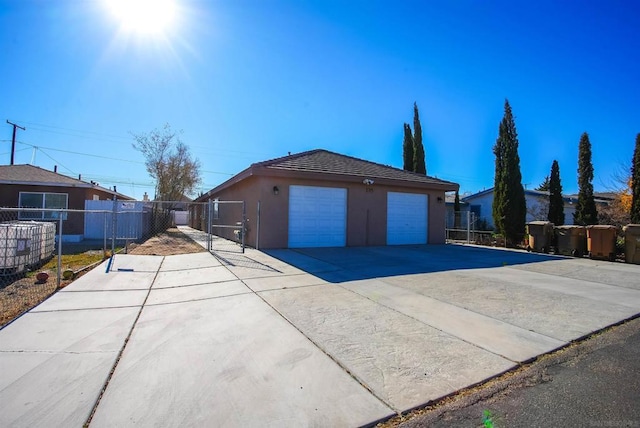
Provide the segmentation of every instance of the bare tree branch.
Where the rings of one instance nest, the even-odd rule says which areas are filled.
[[[145,165],[148,173],[155,181],[155,199],[165,201],[180,201],[185,196],[189,196],[194,194],[197,186],[201,183],[200,164],[198,160],[191,157],[188,147],[180,140],[178,133],[172,130],[170,124],[165,124],[162,129],[154,129],[148,133],[132,134],[135,141],[132,147],[142,153],[145,158]]]

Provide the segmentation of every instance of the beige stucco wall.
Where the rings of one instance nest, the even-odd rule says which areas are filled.
[[[371,186],[365,186],[360,179],[355,179],[350,182],[312,179],[282,176],[278,177],[264,176],[250,176],[210,196],[212,200],[217,197],[222,201],[245,200],[248,233],[245,238],[246,245],[254,247],[258,244],[260,248],[286,248],[288,244],[288,217],[289,185],[296,185],[347,188],[347,246],[386,246],[387,200],[388,191],[429,194],[428,233],[428,244],[440,244],[445,242],[445,216],[444,191],[426,189],[418,187],[401,187],[375,183]],[[221,224],[234,224],[243,217],[239,206],[232,207],[221,203],[219,207],[220,218],[217,222]],[[217,234],[233,239],[232,229],[219,229]],[[258,221],[258,201],[260,201],[260,235],[257,243]],[[278,187],[278,195],[274,194],[274,187]]]

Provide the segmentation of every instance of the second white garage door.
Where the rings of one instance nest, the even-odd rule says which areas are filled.
[[[428,196],[423,194],[418,194],[389,192],[387,195],[387,245],[420,244],[427,244],[428,201]]]
[[[347,194],[347,190],[343,188],[334,188],[292,185],[289,189],[289,213],[288,244],[290,248],[315,247],[337,247],[346,245]]]

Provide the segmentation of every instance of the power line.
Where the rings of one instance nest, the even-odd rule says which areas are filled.
[[[76,129],[25,121],[20,122],[31,126],[29,130],[34,130],[47,133],[51,133],[61,135],[66,135],[81,138],[91,138],[96,139],[97,136],[98,138],[107,141],[114,141],[131,143],[133,139],[132,136],[128,136],[108,134],[92,131]],[[233,153],[245,155],[254,155],[259,154],[270,155],[264,152],[260,153],[246,151],[225,149],[225,153]],[[203,149],[210,149],[210,146],[196,145],[190,144],[189,147]],[[237,156],[229,156],[232,157],[239,157]]]
[[[46,152],[42,151],[43,154],[48,157],[55,162],[64,168],[68,171],[75,175],[75,172],[70,169],[63,164],[52,157],[48,154]]]
[[[114,160],[124,162],[139,164],[144,164],[144,162],[136,161],[125,159],[114,158],[106,156],[90,154],[60,149],[53,148],[44,146],[38,146],[20,141],[18,143],[32,147],[40,150],[45,149],[53,151],[65,153],[78,155],[98,158],[110,160]]]
[[[37,123],[35,122],[23,122],[21,123],[29,124],[31,129],[39,131],[64,135],[68,135],[78,137],[85,137],[88,135],[92,135],[92,138],[99,137],[102,139],[106,139],[125,140],[130,141],[130,137],[126,137],[121,135],[106,134],[93,131],[81,130]]]

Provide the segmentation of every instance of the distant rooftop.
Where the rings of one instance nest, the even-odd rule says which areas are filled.
[[[24,165],[0,165],[0,184],[23,185],[34,185],[64,187],[89,188],[95,188],[108,193],[114,194],[125,199],[131,199],[130,197],[100,186],[96,183],[83,181],[55,172],[44,169],[36,166],[26,164]]]

